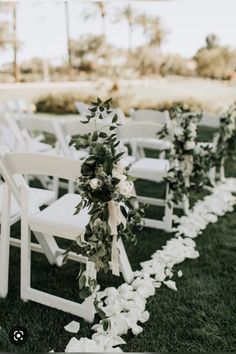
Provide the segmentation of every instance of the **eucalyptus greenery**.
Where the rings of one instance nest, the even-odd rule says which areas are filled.
[[[134,207],[136,199],[133,195],[133,181],[128,175],[128,168],[123,157],[124,153],[122,150],[120,142],[117,138],[118,117],[111,109],[111,98],[103,102],[99,97],[96,102],[91,102],[90,113],[82,123],[94,123],[94,132],[88,137],[79,137],[71,142],[76,148],[89,147],[89,155],[84,160],[81,167],[81,176],[78,180],[78,184],[79,192],[82,198],[76,209],[75,214],[79,214],[82,208],[88,208],[90,219],[83,234],[78,236],[68,251],[72,250],[88,258],[88,260],[94,262],[97,271],[109,272],[112,253],[113,234],[109,222],[109,202],[115,202],[126,221],[125,225],[121,223],[117,225],[117,240],[121,237],[136,244],[136,237],[135,233],[138,227],[140,227],[143,214],[142,209]],[[86,279],[84,275],[84,270],[82,269],[78,277],[79,279],[80,295],[83,299],[88,296],[94,291],[96,284],[92,279]],[[107,125],[100,123],[109,121],[111,123]]]
[[[208,146],[202,146],[198,143],[197,134],[197,127],[202,117],[201,113],[196,113],[188,112],[181,107],[177,106],[170,111],[171,123],[169,127],[165,126],[162,131],[158,133],[158,136],[162,138],[168,135],[172,142],[172,148],[170,152],[170,168],[165,179],[169,184],[171,198],[170,202],[177,204],[183,201],[184,198],[189,196],[190,191],[194,190],[198,190],[205,184],[208,179],[208,174],[211,164],[211,148]]]

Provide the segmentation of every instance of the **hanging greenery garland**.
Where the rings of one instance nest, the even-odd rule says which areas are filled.
[[[236,103],[234,103],[222,116],[220,119],[220,127],[218,135],[217,140],[216,150],[214,156],[214,165],[218,168],[221,166],[225,159],[230,158],[235,159],[236,145]]]
[[[75,214],[79,214],[82,208],[88,208],[90,217],[90,221],[87,225],[84,233],[78,236],[71,246],[67,253],[72,250],[79,254],[88,258],[88,260],[94,262],[97,271],[109,272],[111,262],[112,273],[119,276],[119,266],[118,257],[117,240],[121,237],[135,244],[136,240],[135,232],[140,225],[144,210],[134,207],[136,199],[133,193],[134,189],[132,177],[128,176],[128,166],[124,157],[124,153],[120,148],[120,142],[117,138],[116,128],[119,126],[117,114],[113,114],[111,107],[111,98],[103,102],[98,98],[96,102],[91,103],[90,113],[82,123],[86,124],[93,121],[95,129],[93,133],[84,137],[79,137],[71,142],[76,148],[89,147],[89,155],[83,162],[81,168],[81,176],[78,180],[78,184],[79,192],[82,198],[81,202],[77,205]],[[96,287],[96,282],[84,277],[83,267],[79,275],[80,297],[84,298],[90,295]],[[107,126],[100,124],[103,120],[107,120],[111,116],[111,124]],[[101,129],[97,128],[103,125]]]
[[[201,146],[198,141],[197,134],[197,128],[201,118],[201,113],[196,113],[188,112],[181,107],[177,106],[170,111],[171,123],[169,129],[166,125],[160,133],[158,133],[158,137],[162,138],[168,136],[172,140],[172,146],[169,157],[170,163],[170,168],[167,176],[165,179],[169,184],[171,198],[170,203],[178,204],[188,199],[190,191],[201,189],[208,179],[208,174],[211,164],[211,148],[208,146]]]

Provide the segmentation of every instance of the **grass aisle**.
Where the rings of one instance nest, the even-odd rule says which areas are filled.
[[[236,328],[235,322],[236,264],[236,210],[220,218],[216,224],[208,225],[207,229],[196,240],[200,258],[192,260],[186,260],[183,264],[177,265],[174,270],[183,270],[183,277],[177,279],[177,292],[169,289],[164,286],[157,290],[155,296],[148,299],[147,309],[150,313],[150,320],[144,324],[143,333],[136,337],[130,334],[124,338],[128,344],[122,346],[123,351],[158,352],[234,352],[236,348],[235,338]],[[63,351],[72,335],[64,330],[64,326],[74,319],[78,321],[76,317],[32,302],[24,303],[19,299],[19,268],[20,264],[19,249],[11,248],[9,294],[5,300],[0,298],[0,351],[37,352],[47,352],[52,349],[56,351]],[[53,267],[49,265],[44,255],[33,254],[32,258],[33,264],[32,284],[36,287],[71,299],[78,300],[78,286],[75,279],[79,268],[76,263],[70,262],[61,268]],[[138,233],[138,243],[136,247],[132,246],[126,248],[134,270],[138,269],[140,262],[146,260],[172,236],[158,230],[145,229]],[[20,324],[29,330],[29,340],[21,347],[16,347],[9,342],[8,335],[10,328]],[[109,275],[100,275],[99,282],[104,287],[118,285],[123,280]],[[91,326],[80,319],[81,329],[77,338],[91,335]],[[235,164],[228,164],[228,175],[236,175]],[[154,191],[153,187],[142,184],[139,186],[152,195]],[[12,227],[12,234],[19,234],[19,224]]]
[[[236,285],[235,281],[236,263],[236,212],[223,216],[216,224],[210,225],[202,235],[197,238],[197,248],[200,253],[200,258],[193,260],[188,260],[174,268],[183,270],[184,277],[177,279],[178,293],[162,286],[148,301],[148,309],[150,313],[150,320],[145,324],[143,333],[136,337],[129,335],[125,338],[127,344],[121,348],[126,351],[151,351],[170,352],[179,351],[202,352],[233,352],[236,348],[234,336],[236,330],[234,313]],[[23,303],[19,298],[19,250],[11,248],[11,265],[10,288],[9,297],[5,300],[0,300],[0,324],[2,328],[0,332],[0,351],[48,351],[52,349],[59,351],[64,349],[71,336],[63,327],[75,317],[31,302]],[[33,258],[34,270],[33,283],[42,289],[46,288],[50,290],[56,288],[58,293],[66,295],[72,298],[76,298],[77,286],[74,279],[76,274],[77,268],[76,264],[70,263],[63,269],[49,266],[44,256],[34,254]],[[166,242],[166,235],[160,231],[144,230],[139,236],[139,242],[137,247],[129,250],[130,257],[134,266],[141,260],[148,259],[153,251]],[[16,348],[8,341],[8,333],[11,327],[19,324],[23,325],[28,328],[30,335],[28,342],[24,346]],[[78,337],[90,335],[90,326],[81,321],[81,328]],[[111,277],[102,277],[101,282],[107,287],[111,281],[115,286],[119,282]],[[14,231],[16,232],[20,229],[16,227]]]

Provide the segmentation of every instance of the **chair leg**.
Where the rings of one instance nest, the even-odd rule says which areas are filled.
[[[10,193],[8,188],[7,185],[4,185],[4,189],[3,196],[4,206],[2,216],[1,230],[0,245],[0,297],[4,298],[7,296],[8,290],[9,267],[9,262],[10,240]]]
[[[21,189],[22,199],[21,198],[22,202],[21,231],[21,282],[20,280],[21,288],[21,298],[24,302],[28,300],[28,291],[30,287],[31,271],[31,247],[30,243],[31,239],[31,235],[28,223],[28,198],[27,191],[25,186],[24,185]]]
[[[165,231],[170,232],[172,231],[173,212],[173,203],[169,203],[170,195],[169,189],[169,185],[167,183],[166,192],[166,199],[164,215],[165,229]]]
[[[75,189],[75,182],[73,180],[69,180],[68,183],[68,193],[74,193]]]
[[[117,243],[117,244],[119,251],[119,260],[121,271],[126,282],[131,283],[134,277],[132,269],[126,252],[122,239],[120,238]]]
[[[212,167],[209,172],[209,179],[212,186],[215,186],[216,180],[216,167]]]
[[[224,181],[225,179],[225,171],[224,164],[225,160],[223,159],[221,163],[220,170],[220,181]]]

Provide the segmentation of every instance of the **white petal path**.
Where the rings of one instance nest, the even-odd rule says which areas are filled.
[[[141,263],[141,270],[135,272],[135,278],[131,285],[125,283],[117,288],[109,287],[104,290],[96,294],[101,309],[103,310],[110,321],[110,325],[109,330],[105,331],[101,322],[93,326],[94,333],[91,339],[87,338],[82,338],[78,341],[74,336],[69,342],[65,349],[65,352],[123,352],[119,346],[125,343],[121,336],[126,334],[130,329],[134,335],[140,334],[143,330],[140,324],[146,322],[149,318],[149,312],[145,310],[146,306],[147,298],[155,294],[155,289],[159,288],[163,284],[169,288],[177,291],[176,283],[171,279],[173,275],[172,268],[177,264],[181,263],[188,258],[193,259],[199,257],[199,252],[195,249],[196,245],[194,239],[206,228],[208,224],[217,222],[219,216],[223,216],[227,212],[233,211],[233,207],[236,203],[236,198],[231,194],[236,192],[236,179],[230,178],[219,184],[213,189],[212,194],[197,202],[187,216],[183,216],[175,220],[177,224],[175,237],[167,241],[166,245],[161,250],[157,250],[152,256],[150,260]],[[183,274],[180,269],[177,274],[180,278]]]

